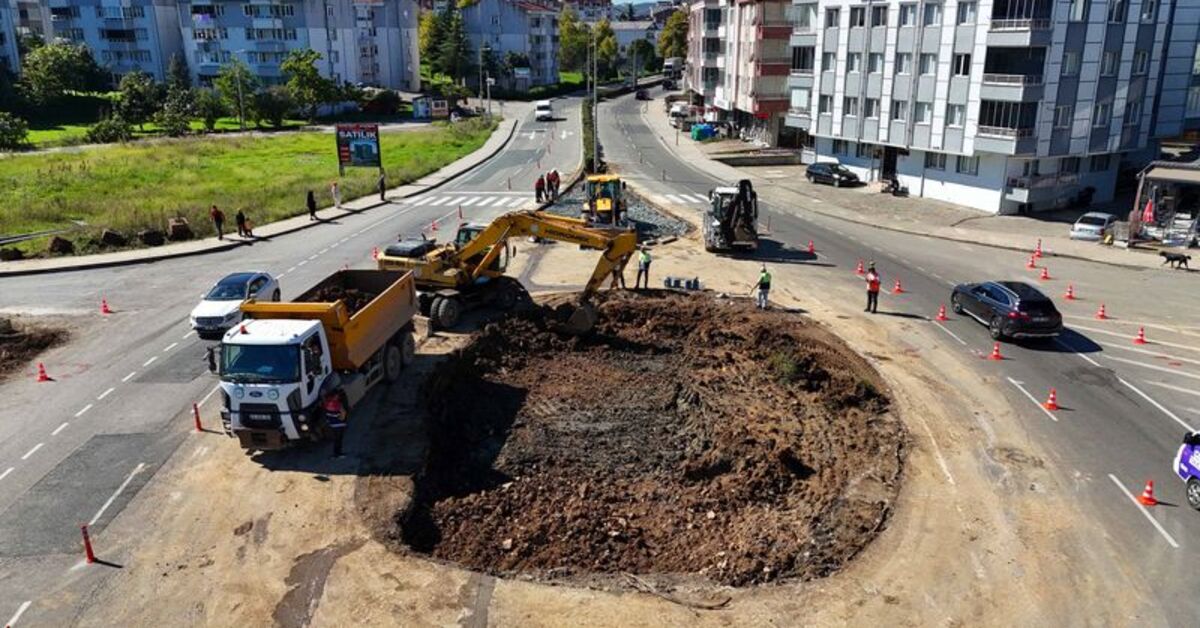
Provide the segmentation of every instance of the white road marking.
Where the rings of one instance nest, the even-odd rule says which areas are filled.
[[[459,205],[464,206],[470,206],[475,204],[482,200],[486,203],[489,199],[486,197],[468,197],[464,202]]]
[[[1128,346],[1112,343],[1105,342],[1103,343],[1098,343],[1110,348],[1142,354],[1160,358],[1171,361],[1185,362],[1191,364],[1200,365],[1200,360],[1180,357],[1167,354],[1161,352],[1144,349],[1134,346]]]
[[[340,242],[335,242],[328,248],[332,249],[336,248],[340,246]]]
[[[1151,514],[1123,484],[1115,475],[1109,472],[1108,476],[1117,486],[1132,502],[1153,525],[1164,538],[1172,548],[1178,549],[1178,544],[1171,536]]]
[[[968,344],[958,336],[944,325],[940,322],[934,321],[935,326],[948,334],[961,344],[961,345],[965,346]]]
[[[697,203],[704,204],[708,202],[707,198],[701,195],[697,194],[692,194],[691,197],[695,199]]]
[[[157,356],[153,356],[150,358],[145,362],[144,361],[143,367],[147,367],[158,359]]]
[[[431,196],[425,196],[419,200],[414,203],[413,202],[414,206],[421,206],[426,204],[433,200],[433,199],[437,197]]]
[[[1200,380],[1200,375],[1184,372],[1177,369],[1168,368],[1128,359],[1105,355],[1106,359],[1156,371],[1168,373],[1174,375],[1193,379]]]
[[[97,401],[102,400],[114,391],[116,387],[111,387],[102,393],[97,397]]]
[[[178,346],[178,342],[175,342],[163,349],[163,352],[167,352]]]
[[[198,407],[203,406],[205,402],[206,402],[221,388],[218,384],[198,403]]]
[[[321,249],[318,253],[318,255],[322,255],[326,253],[330,250],[330,247],[328,247]]]
[[[26,610],[30,607],[32,601],[25,601],[20,605],[15,613],[8,621],[5,625],[6,628],[13,628],[17,623]],[[0,476],[1,479],[4,476]]]
[[[1056,423],[1059,419],[1052,413],[1044,407],[1041,404],[1036,398],[1025,389],[1022,383],[1010,377],[1005,378],[1018,389],[1028,398],[1045,414]]]
[[[670,201],[678,204],[682,204],[686,202],[678,196],[674,194],[668,194],[664,196],[666,196]]]
[[[514,208],[524,203],[525,199],[521,198],[517,198],[508,203],[509,208]]]
[[[1072,325],[1073,328],[1101,334],[1125,338],[1132,342],[1133,334],[1115,332],[1107,330],[1096,328],[1077,325]],[[1200,347],[1191,346],[1154,339],[1150,339],[1148,344],[1155,345],[1159,345],[1181,349],[1200,352]]]
[[[1197,430],[1155,400],[1129,382],[1123,379],[1118,377],[1118,381],[1136,393],[1152,405],[1158,409],[1178,424],[1186,429],[1191,433]]]
[[[1159,382],[1144,380],[1144,383],[1155,386],[1194,396],[1200,397],[1200,391],[1194,390]]]
[[[916,266],[916,269],[922,273],[928,274],[928,270],[921,266]]]
[[[124,491],[135,475],[145,468],[145,463],[140,463],[129,475],[125,480],[108,499],[102,506],[93,518],[89,521],[88,525],[91,526],[97,522],[120,494]]]
[[[450,201],[447,205],[453,206],[461,203],[469,197],[461,196]]]
[[[298,266],[295,266],[288,268],[285,274],[293,272],[297,267]]]
[[[10,467],[7,469],[2,473],[0,473],[0,480],[2,480],[10,474],[14,469],[14,467]]]
[[[92,408],[94,405],[89,403],[80,410],[74,414],[74,418],[78,418],[84,414]]]
[[[68,422],[64,422],[54,430],[51,434],[53,436],[57,436],[62,430],[66,428],[69,424]]]
[[[281,279],[287,275],[289,273],[284,272],[277,275],[276,274],[276,279]]]
[[[1090,357],[1067,344],[1060,339],[1056,338],[1055,341],[1058,345],[1077,355],[1094,366],[1101,367],[1099,363]]]
[[[306,259],[310,260],[315,260],[318,256],[317,254],[314,254],[310,256]]]
[[[306,264],[307,264],[307,260],[302,260],[295,266],[297,267],[301,267]]]
[[[21,458],[22,461],[26,460],[34,454],[38,450],[43,447],[44,443],[38,443],[25,454]]]
[[[193,329],[185,334],[181,337],[181,340],[185,340],[192,336],[195,332]]]
[[[121,380],[122,382],[126,382],[135,376],[137,372],[133,371],[126,376]]]

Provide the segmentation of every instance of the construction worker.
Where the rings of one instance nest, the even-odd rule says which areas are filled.
[[[347,426],[346,419],[347,415],[340,393],[332,390],[325,393],[322,405],[324,411],[326,424],[331,429],[333,440],[333,458],[339,458],[343,456],[342,449],[344,434]]]
[[[535,193],[537,202],[542,202],[545,196],[546,184],[544,175],[539,175],[535,183]]]
[[[771,276],[764,264],[760,271],[760,275],[755,287],[757,291],[757,308],[764,310],[768,308],[769,298],[768,300],[771,283]]]
[[[865,280],[867,285],[867,305],[864,312],[876,313],[879,293],[881,284],[881,277],[877,270],[873,261],[868,264],[868,270],[865,276]]]
[[[640,289],[643,276],[645,279],[645,288],[649,289],[649,271],[652,260],[651,256],[647,248],[644,246],[639,249],[638,268],[635,280],[635,289]]]

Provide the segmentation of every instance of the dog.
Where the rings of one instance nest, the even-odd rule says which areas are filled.
[[[1161,251],[1160,256],[1164,258],[1163,264],[1168,265],[1175,269],[1179,269],[1181,268],[1190,270],[1188,263],[1190,256],[1184,254]]]

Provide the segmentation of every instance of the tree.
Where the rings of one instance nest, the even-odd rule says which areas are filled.
[[[23,58],[33,51],[45,45],[45,40],[39,35],[33,32],[29,32],[18,35],[17,43],[18,47],[18,57]]]
[[[238,113],[240,125],[243,129],[247,120],[256,118],[253,112],[254,94],[258,91],[259,83],[246,64],[239,59],[234,59],[221,66],[214,82],[218,92],[224,100],[229,111]]]
[[[24,120],[9,112],[0,111],[0,150],[16,150],[22,148],[27,144],[28,132],[28,125]]]
[[[85,134],[85,143],[103,143],[126,142],[132,139],[132,126],[118,115],[113,115],[89,127]]]
[[[172,86],[168,91],[161,110],[155,114],[154,119],[156,123],[166,135],[173,137],[179,137],[190,133],[190,120],[193,114],[193,101],[191,89],[186,87]]]
[[[461,15],[455,8],[446,10],[450,15],[449,26],[445,31],[438,50],[439,71],[458,81],[464,80],[472,68],[471,50],[468,43],[464,26]]]
[[[217,120],[228,113],[226,105],[219,93],[211,89],[200,89],[195,92],[193,106],[194,113],[201,119],[206,130],[210,132],[214,130]]]
[[[686,10],[679,10],[672,13],[668,18],[659,36],[658,43],[659,54],[662,58],[681,57],[686,56],[688,37],[688,18]]]
[[[442,36],[442,22],[439,14],[433,11],[424,11],[420,18],[418,29],[419,48],[421,59],[431,66],[436,65],[432,62],[436,56],[437,48]]]
[[[67,91],[92,91],[104,85],[103,72],[97,65],[88,49],[81,45],[62,43],[46,44],[31,51],[24,59],[22,66],[22,79],[30,96],[39,103],[46,103],[61,98]]]
[[[617,43],[615,33],[608,19],[603,19],[595,26],[595,37],[597,41],[597,72],[600,77],[610,77],[615,73],[619,54],[619,47]]]
[[[632,42],[625,53],[631,65],[636,57],[640,70],[649,71],[653,71],[657,64],[656,54],[654,46],[647,39],[637,39]]]
[[[285,117],[294,109],[295,105],[288,88],[284,86],[276,85],[259,91],[253,96],[256,121],[260,127],[262,122],[266,122],[275,128],[282,128]]]
[[[633,3],[629,3],[624,5],[623,4],[623,8],[619,10],[622,20],[629,21],[634,21],[636,18]]]
[[[123,76],[119,84],[120,99],[117,106],[117,111],[124,120],[131,124],[137,124],[140,130],[145,122],[150,119],[159,108],[162,101],[162,91],[160,86],[154,82],[153,78],[144,72],[136,70]]]
[[[287,88],[295,105],[308,111],[309,122],[315,121],[320,104],[334,101],[339,92],[334,81],[321,76],[316,63],[322,59],[322,54],[310,49],[298,49],[290,51],[280,67],[281,71],[288,77]]]
[[[182,89],[189,89],[192,87],[191,80],[187,64],[183,57],[177,54],[172,54],[169,61],[167,77],[167,84],[169,88]]]
[[[0,112],[8,112],[25,111],[27,103],[25,101],[24,94],[20,87],[16,76],[2,67],[0,67]]]
[[[591,34],[588,26],[579,21],[573,9],[568,7],[561,15],[559,23],[560,42],[559,47],[559,64],[562,69],[569,71],[578,71],[583,70],[587,60]]]

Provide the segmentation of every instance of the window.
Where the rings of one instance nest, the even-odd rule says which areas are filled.
[[[951,127],[962,127],[965,123],[965,105],[957,104],[949,104],[947,110],[946,126]]]
[[[945,170],[946,164],[946,154],[927,152],[925,155],[925,169],[941,170]]]
[[[790,95],[790,109],[793,111],[807,113],[810,108],[810,97],[811,93],[808,88],[792,88]]]
[[[1095,103],[1093,115],[1093,128],[1099,128],[1107,126],[1109,125],[1111,117],[1111,104],[1107,102]]]
[[[955,54],[953,62],[953,76],[970,76],[971,55],[969,54]]]
[[[900,26],[913,26],[916,24],[917,8],[917,4],[900,4],[899,21]]]
[[[852,28],[860,28],[865,26],[866,8],[864,7],[851,7],[849,13],[849,26]]]
[[[794,26],[796,31],[801,32],[806,32],[811,31],[815,24],[817,7],[816,4],[807,4],[795,6],[796,11],[794,14]],[[721,21],[719,9],[709,10],[716,13],[716,18],[711,22],[713,30],[719,26]]]
[[[932,114],[932,103],[926,102],[917,102],[915,109],[915,122],[919,124],[928,124],[931,122]]]
[[[839,26],[840,16],[840,10],[837,8],[826,9],[825,16],[825,28],[836,28]]]
[[[1070,128],[1073,120],[1073,105],[1068,104],[1055,107],[1053,124],[1055,128]]]
[[[1068,10],[1068,17],[1069,21],[1080,22],[1087,21],[1089,10],[1090,0],[1070,0],[1070,4]]]
[[[911,72],[912,57],[911,53],[897,53],[895,61],[895,74],[910,74]]]
[[[872,158],[875,154],[875,146],[869,143],[862,142],[864,143],[856,143],[855,156],[859,158]]]
[[[1189,117],[1193,117],[1200,116],[1200,86],[1193,86],[1189,88],[1186,106],[1186,115]]]
[[[859,113],[858,108],[859,102],[857,97],[845,97],[843,107],[843,115],[848,117],[851,116],[857,117]]]
[[[1134,52],[1132,72],[1135,75],[1143,75],[1148,72],[1149,56],[1147,51],[1139,50]]]
[[[976,21],[976,5],[975,1],[965,2],[960,1],[957,8],[957,12],[956,23],[960,25],[967,24],[974,24]]]
[[[881,53],[870,53],[868,56],[868,72],[872,74],[881,73],[884,62],[884,55]]]
[[[1080,159],[1077,157],[1067,157],[1061,159],[1060,162],[1059,171],[1062,173],[1074,174],[1079,172],[1080,166]]]
[[[871,7],[871,19],[870,23],[872,27],[884,27],[887,25],[888,7],[884,5],[877,5]]]
[[[836,61],[836,57],[835,53],[827,52],[822,53],[822,72],[830,72],[835,70]]]
[[[833,150],[834,154],[839,155],[848,155],[848,143],[843,140],[833,140]]]
[[[1062,77],[1069,77],[1078,76],[1080,68],[1080,56],[1078,51],[1066,51],[1063,56],[1062,67]]]
[[[1090,159],[1089,169],[1093,172],[1101,172],[1108,171],[1110,167],[1110,154],[1103,154],[1101,155],[1093,155]]]
[[[1137,125],[1140,121],[1142,110],[1142,100],[1131,100],[1126,103],[1126,108],[1124,118],[1124,124],[1127,126],[1132,126]]]
[[[908,113],[908,101],[893,101],[891,109],[891,120],[896,121],[903,122],[907,121]]]
[[[970,157],[958,156],[956,159],[956,171],[959,173],[974,176],[978,174],[979,162],[980,161],[978,156]]]
[[[1125,22],[1128,5],[1128,0],[1109,0],[1107,19],[1108,23],[1121,23]]]
[[[921,75],[928,75],[936,73],[937,61],[937,57],[935,54],[927,53],[922,53],[919,57],[919,71]]]
[[[922,24],[924,26],[937,26],[941,24],[942,18],[942,8],[940,4],[934,3],[929,3],[924,5],[924,10]]]
[[[1200,74],[1200,43],[1198,43],[1194,53],[1192,73],[1195,76]]]
[[[818,109],[818,113],[823,113],[827,114],[832,112],[833,96],[831,95],[820,95],[819,98]]]
[[[1104,51],[1103,53],[1100,72],[1101,76],[1112,76],[1116,74],[1119,60],[1118,52],[1114,51]]]
[[[1037,177],[1040,173],[1040,161],[1035,159],[1023,162],[1022,176],[1031,177]]]
[[[864,113],[864,117],[869,118],[879,118],[880,103],[879,99],[873,98],[865,98]]]
[[[805,47],[792,47],[792,53],[791,72],[799,74],[812,74],[814,65],[814,48],[810,46]]]
[[[853,73],[861,71],[862,53],[848,53],[847,58],[846,73]]]
[[[1140,15],[1140,20],[1143,22],[1152,22],[1155,20],[1157,11],[1157,0],[1142,0]]]

